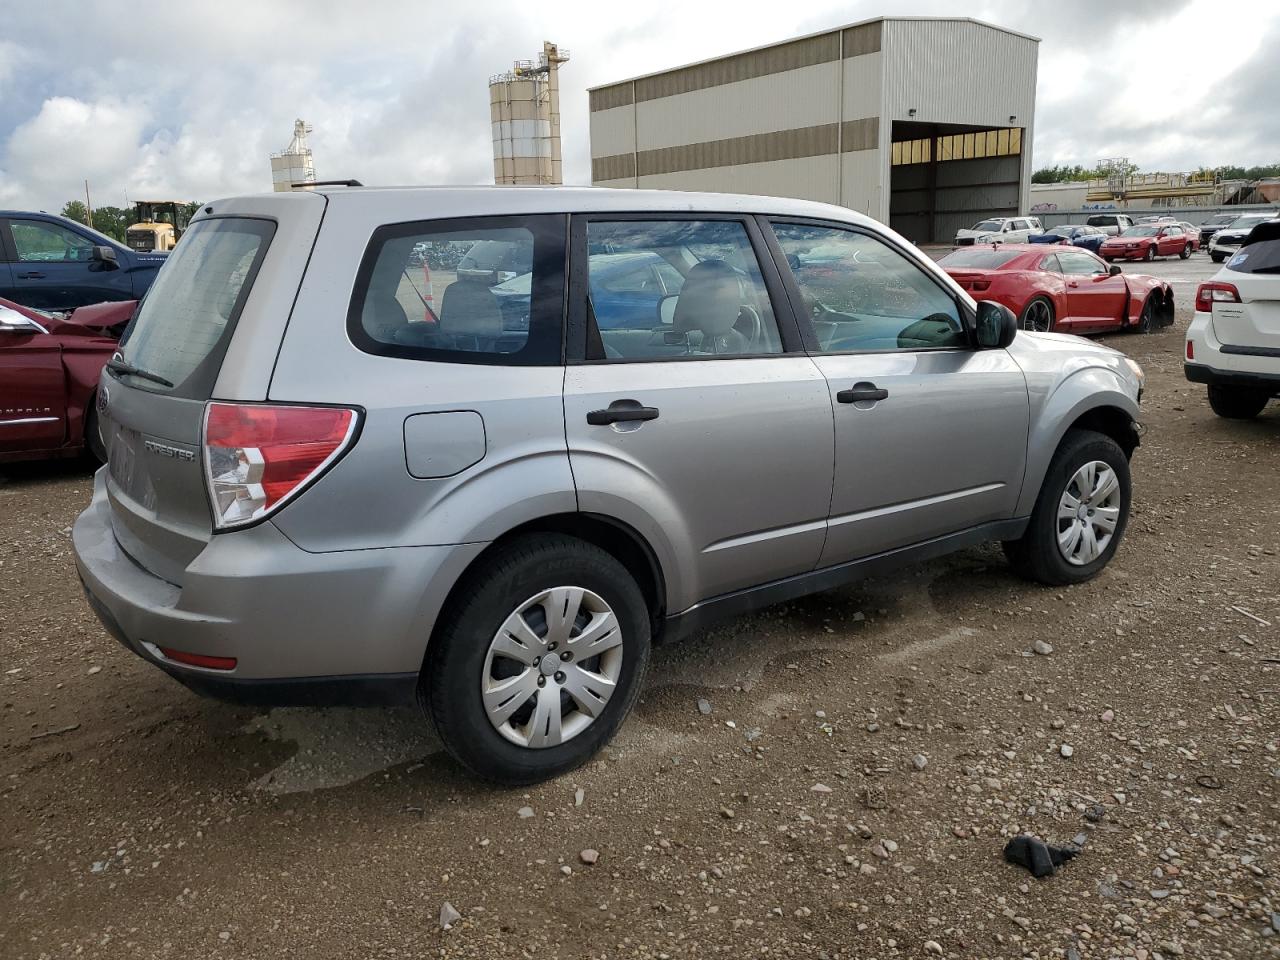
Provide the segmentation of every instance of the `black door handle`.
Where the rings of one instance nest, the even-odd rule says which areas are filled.
[[[836,395],[838,401],[842,403],[853,403],[866,401],[873,402],[886,399],[889,395],[887,389],[877,388],[873,383],[865,382],[856,383],[852,388],[840,391]]]
[[[30,271],[29,272],[17,274],[18,279],[43,279],[46,275],[41,272]]]
[[[620,422],[652,421],[660,417],[658,408],[644,406],[633,400],[620,400],[612,402],[607,409],[590,411],[585,415],[589,425],[607,425]]]

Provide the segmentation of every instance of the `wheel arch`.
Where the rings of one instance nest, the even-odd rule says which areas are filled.
[[[444,618],[443,613],[454,601],[460,589],[474,572],[479,569],[498,551],[515,539],[532,534],[556,534],[572,537],[599,547],[623,564],[634,576],[648,607],[654,640],[659,639],[666,612],[666,587],[665,574],[655,550],[641,534],[629,525],[615,518],[593,513],[577,512],[564,512],[541,516],[518,524],[496,538],[466,564],[449,587],[440,606],[441,615],[436,616],[423,652],[421,667],[425,668],[429,651]]]

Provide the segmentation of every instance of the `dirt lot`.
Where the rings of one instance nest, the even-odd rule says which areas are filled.
[[[1178,324],[1157,336],[1110,338],[1147,368],[1146,437],[1135,461],[1135,513],[1117,560],[1098,581],[1069,591],[1036,588],[1011,577],[998,549],[986,548],[743,619],[656,653],[643,701],[606,756],[566,779],[526,791],[496,791],[467,781],[411,713],[239,709],[197,699],[110,641],[82,603],[69,550],[68,528],[89,495],[89,473],[67,464],[8,470],[0,482],[0,957],[722,957],[1255,958],[1280,955],[1280,403],[1253,424],[1219,421],[1180,373],[1189,298],[1183,286]],[[1025,830],[1060,844],[1084,833],[1083,853],[1044,881],[1001,861],[1006,838]],[[446,900],[462,915],[446,932],[438,921]]]

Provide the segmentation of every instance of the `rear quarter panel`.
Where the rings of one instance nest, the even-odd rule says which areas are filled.
[[[351,405],[365,410],[361,434],[350,452],[310,489],[280,512],[275,523],[297,544],[308,552],[489,542],[529,520],[578,510],[564,432],[563,366],[509,366],[431,361],[374,355],[359,350],[347,336],[347,314],[360,261],[375,229],[383,224],[443,218],[476,211],[441,208],[430,193],[369,193],[360,196],[331,198],[300,289],[286,329],[275,326],[279,355],[267,345],[275,365],[268,395],[271,401]],[[411,415],[474,410],[483,420],[484,456],[453,476],[420,479],[411,475],[406,461],[405,422]]]
[[[992,273],[992,286],[982,298],[995,300],[1010,308],[1018,316],[1033,297],[1040,295],[1047,296],[1053,301],[1055,316],[1062,317],[1065,311],[1064,296],[1065,288],[1064,281],[1057,275],[1044,271],[1021,270]]]

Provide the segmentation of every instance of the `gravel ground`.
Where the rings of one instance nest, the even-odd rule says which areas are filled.
[[[727,957],[1280,958],[1280,723],[1280,403],[1252,424],[1218,421],[1180,371],[1186,306],[1171,331],[1109,338],[1147,368],[1146,437],[1135,459],[1135,512],[1116,562],[1092,584],[1056,591],[1012,578],[997,548],[979,548],[890,577],[771,609],[656,652],[642,702],[606,755],[565,779],[525,791],[498,791],[467,781],[412,712],[248,710],[197,699],[113,643],[83,605],[69,549],[68,527],[89,496],[90,475],[77,465],[30,465],[0,475],[0,957]],[[1052,877],[1038,880],[1000,857],[1007,839],[1022,832],[1084,849]]]

